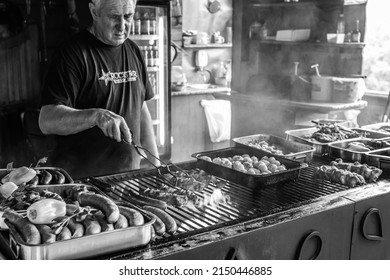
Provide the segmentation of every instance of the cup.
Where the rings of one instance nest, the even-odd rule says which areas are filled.
[[[217,36],[215,37],[214,38],[214,43],[221,44],[225,42],[225,38],[221,36]]]

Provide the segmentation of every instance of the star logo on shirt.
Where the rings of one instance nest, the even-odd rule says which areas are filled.
[[[113,81],[113,77],[112,79],[110,71],[106,73],[105,74],[104,70],[102,70],[102,76],[98,79],[100,80],[104,80],[105,82],[106,87],[108,83],[108,81]]]

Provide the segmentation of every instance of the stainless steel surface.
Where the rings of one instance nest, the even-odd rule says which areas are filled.
[[[361,128],[363,129],[372,130],[370,131],[375,131],[379,132],[384,133],[390,136],[390,122],[379,122],[381,123],[376,123],[362,126]],[[384,127],[387,130],[383,130]]]
[[[366,163],[367,159],[367,152],[351,151],[353,150],[348,149],[348,145],[353,142],[358,142],[369,146],[373,148],[373,151],[381,149],[390,146],[389,143],[378,140],[374,140],[366,138],[361,138],[359,139],[351,139],[334,142],[329,144],[329,156],[333,158],[340,158],[346,161],[353,162],[357,161],[361,163]]]
[[[257,143],[261,141],[266,141],[270,145],[274,145],[282,151],[283,155],[278,156],[283,157],[289,159],[296,160],[302,162],[309,162],[312,160],[315,149],[313,146],[293,141],[289,141],[280,137],[275,136],[271,135],[260,134],[256,134],[232,139],[237,147],[245,147],[262,150],[271,155],[275,155],[275,154],[253,146],[248,145],[251,143]]]
[[[31,245],[25,243],[20,235],[17,231],[11,224],[7,223],[10,228],[10,246],[14,253],[16,259],[33,260],[54,260],[77,259],[95,257],[99,255],[106,254],[129,249],[146,245],[151,241],[151,227],[156,219],[136,207],[141,212],[145,218],[145,224],[141,226],[134,226],[123,229],[116,229],[112,231],[104,232],[92,235],[61,241],[57,241],[51,244]],[[46,189],[61,195],[66,190],[75,186],[80,186],[85,184],[69,184],[65,185],[40,186],[36,187],[42,190]],[[103,194],[96,188],[88,185],[88,190]]]

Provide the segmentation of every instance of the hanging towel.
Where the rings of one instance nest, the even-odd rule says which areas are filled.
[[[211,142],[219,142],[227,140],[230,140],[231,134],[231,105],[230,101],[226,100],[201,100],[200,104],[204,109],[209,131]]]

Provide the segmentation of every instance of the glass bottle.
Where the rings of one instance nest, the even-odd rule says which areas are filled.
[[[342,13],[340,13],[337,23],[337,34],[344,34],[345,32],[345,27],[344,14]]]
[[[359,43],[361,40],[361,33],[359,27],[359,20],[356,20],[356,27],[352,32],[351,37],[351,41],[357,43]]]

